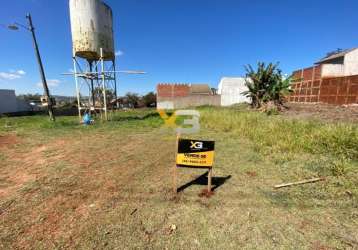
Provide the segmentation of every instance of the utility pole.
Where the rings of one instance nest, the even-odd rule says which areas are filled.
[[[29,27],[28,30],[31,32],[33,41],[33,45],[34,47],[37,60],[39,66],[40,74],[44,90],[44,94],[47,100],[48,107],[48,111],[50,118],[51,121],[55,121],[55,118],[53,110],[53,99],[51,98],[46,79],[42,62],[37,42],[35,34],[35,29],[33,25],[31,15],[27,14],[26,18],[28,19],[28,23]]]

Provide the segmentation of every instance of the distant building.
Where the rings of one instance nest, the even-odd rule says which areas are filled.
[[[315,63],[317,65],[321,67],[321,78],[334,77],[340,77],[345,76],[358,75],[358,48],[351,49],[340,51],[336,53],[332,53],[329,55],[323,58],[319,61]]]
[[[30,111],[32,110],[31,105],[27,103],[27,102],[16,97],[15,92],[14,90],[10,90],[0,89],[0,114],[9,113],[23,112]]]
[[[212,90],[209,86],[208,84],[191,84],[189,89],[190,91],[190,95],[212,95],[214,94]]]
[[[349,50],[339,51],[335,53],[331,53],[322,59],[315,63],[315,66],[294,71],[293,76],[294,81],[292,85],[293,93],[289,99],[290,102],[311,103],[325,103],[337,105],[341,105],[358,104],[358,48],[354,48]]]
[[[209,86],[208,84],[176,84],[162,83],[157,85],[157,109],[174,109],[191,107],[207,105],[216,106],[220,106],[220,96],[215,93]]]
[[[229,106],[234,104],[250,102],[250,99],[243,95],[242,92],[247,91],[248,89],[245,84],[245,78],[239,77],[225,77],[221,79],[221,80],[218,87],[218,94],[221,95],[221,106]]]

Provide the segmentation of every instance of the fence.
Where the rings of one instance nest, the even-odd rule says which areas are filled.
[[[324,103],[338,105],[358,104],[358,75],[338,77],[321,77],[322,66],[316,66],[314,67],[308,68],[294,72],[293,76],[295,80],[292,86],[294,92],[289,99],[290,102],[310,103]]]
[[[221,100],[221,99],[220,95],[193,95],[184,97],[164,98],[158,98],[157,103],[157,108],[160,109],[179,109],[206,105],[213,106],[220,106]]]

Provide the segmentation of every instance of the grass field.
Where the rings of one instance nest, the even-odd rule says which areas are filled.
[[[234,249],[358,249],[358,125],[353,123],[332,122],[307,119],[298,120],[280,115],[270,116],[248,110],[244,107],[224,108],[201,107],[201,132],[193,138],[212,139],[216,140],[216,156],[214,170],[214,194],[210,198],[200,195],[206,184],[205,170],[182,169],[178,170],[180,191],[176,197],[172,191],[172,169],[174,161],[175,139],[173,132],[163,127],[164,123],[154,110],[148,110],[117,113],[112,121],[107,123],[96,122],[93,126],[85,127],[78,124],[77,117],[59,117],[55,125],[48,122],[46,117],[0,118],[0,248],[5,249]],[[274,185],[313,177],[325,177],[325,181],[274,190]]]

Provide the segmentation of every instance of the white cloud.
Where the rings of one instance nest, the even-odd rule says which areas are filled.
[[[60,86],[58,85],[62,82],[60,80],[56,79],[47,79],[47,83],[48,87],[55,87]],[[43,87],[43,86],[42,82],[38,82],[36,85],[39,87]]]
[[[48,81],[47,80],[48,86],[56,87],[62,82],[60,80],[54,79],[50,79]]]
[[[21,76],[13,73],[0,72],[0,78],[6,80],[14,80],[20,78],[21,78]]]
[[[115,56],[117,56],[118,57],[123,55],[125,53],[123,51],[119,50],[115,52]]]
[[[26,73],[25,71],[21,70],[13,71],[15,70],[11,70],[8,72],[0,72],[0,79],[5,80],[13,80],[22,78]]]
[[[26,72],[22,70],[19,70],[15,72],[19,75],[26,75]]]

